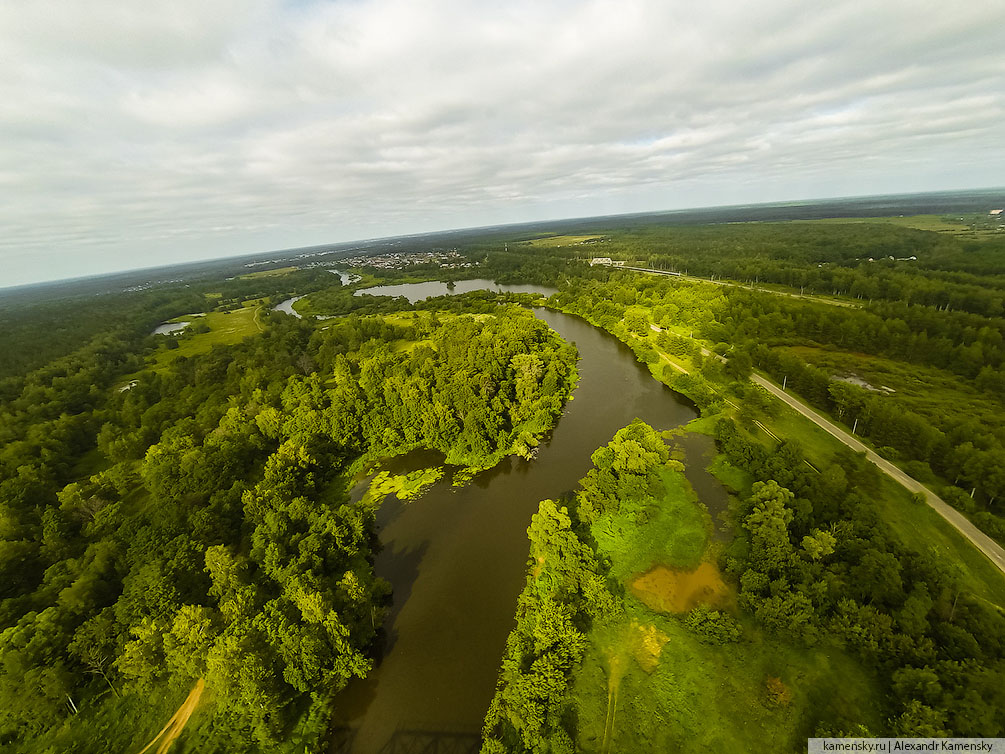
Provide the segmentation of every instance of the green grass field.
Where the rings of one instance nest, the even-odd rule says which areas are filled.
[[[288,266],[286,267],[249,273],[239,276],[239,279],[252,279],[285,275],[297,271],[299,268],[295,266]]]
[[[758,750],[758,742],[769,743],[771,752],[805,752],[806,740],[821,724],[832,730],[851,729],[853,722],[874,730],[880,727],[875,679],[855,661],[836,649],[799,649],[759,634],[749,622],[739,643],[721,646],[704,645],[676,617],[655,614],[630,597],[624,620],[591,632],[589,648],[572,686],[579,726],[578,750],[586,752],[741,752]],[[649,673],[630,646],[642,630],[666,639],[654,668]],[[769,695],[769,679],[778,679],[789,696],[787,701]]]
[[[995,427],[1000,425],[1000,418],[1005,408],[1001,401],[974,387],[971,382],[950,372],[931,367],[907,363],[865,354],[821,348],[799,346],[781,348],[806,362],[824,369],[836,377],[854,375],[863,379],[875,388],[889,387],[896,391],[890,395],[891,399],[926,418],[937,426],[944,425],[947,419],[955,419],[962,415],[974,418],[986,426]]]
[[[700,562],[708,541],[711,524],[708,514],[697,505],[697,497],[682,473],[667,471],[661,474],[667,491],[663,499],[644,507],[623,504],[621,514],[612,518],[604,517],[594,525],[593,533],[601,550],[612,559],[611,575],[623,580],[634,574],[642,573],[655,564],[680,567],[694,567]],[[638,521],[645,521],[645,526],[639,526]]]
[[[571,691],[579,733],[576,750],[587,752],[670,751],[676,752],[749,751],[753,741],[770,741],[773,752],[805,751],[805,741],[821,724],[833,730],[850,728],[853,721],[878,729],[877,711],[880,707],[875,679],[854,660],[833,647],[802,648],[763,634],[752,620],[727,607],[742,621],[743,633],[739,643],[714,646],[703,643],[683,623],[680,616],[649,608],[632,594],[632,578],[658,564],[675,567],[678,574],[687,575],[700,563],[715,557],[709,545],[709,518],[682,474],[668,470],[662,473],[666,493],[658,503],[642,510],[628,509],[609,523],[593,526],[600,554],[611,559],[611,574],[626,586],[623,613],[590,629],[585,659],[575,675]],[[736,491],[749,491],[750,477],[718,457],[710,468]]]
[[[154,356],[152,366],[154,370],[162,369],[179,357],[189,357],[210,351],[214,345],[234,345],[248,337],[264,331],[265,327],[260,320],[262,308],[253,302],[243,308],[227,312],[212,312],[194,321],[193,326],[204,325],[209,328],[209,332],[197,333],[186,333],[179,337],[177,349],[162,348]]]
[[[577,245],[589,241],[598,241],[606,237],[598,235],[556,235],[531,240],[526,242],[533,246],[554,248],[559,247]]]
[[[889,224],[926,231],[970,232],[969,224],[949,217],[938,215],[914,215],[908,216],[872,217],[862,218],[832,218],[812,220],[797,220],[791,222],[800,223],[825,224],[849,224],[878,223]]]

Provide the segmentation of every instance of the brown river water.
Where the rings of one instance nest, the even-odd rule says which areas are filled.
[[[678,426],[698,416],[691,402],[656,381],[626,346],[578,317],[536,308],[535,314],[580,350],[579,384],[553,432],[542,441],[537,457],[529,461],[512,456],[459,489],[451,487],[449,473],[416,500],[404,504],[391,496],[379,510],[377,523],[383,548],[375,560],[376,572],[394,586],[393,606],[385,623],[386,640],[374,669],[365,680],[355,681],[335,698],[330,751],[363,754],[442,746],[475,751],[484,714],[493,694],[506,637],[513,626],[516,598],[524,583],[529,547],[526,530],[540,500],[572,490],[591,467],[591,454],[637,416],[660,430]],[[394,460],[383,467],[395,474],[439,463],[436,453],[418,452]],[[695,447],[694,456],[706,456],[707,448]]]

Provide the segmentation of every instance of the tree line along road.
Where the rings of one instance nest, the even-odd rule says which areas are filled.
[[[1001,570],[1005,574],[1005,549],[979,529],[959,512],[922,484],[896,466],[880,456],[857,439],[800,401],[784,391],[778,386],[760,375],[752,374],[751,381],[768,391],[856,452],[864,452],[867,458],[893,479],[912,492],[921,492],[929,504]]]
[[[740,288],[757,291],[768,294],[793,298],[834,306],[850,308],[859,308],[856,303],[825,297],[815,294],[806,294],[783,291],[722,279],[717,280],[694,276],[674,271],[663,270],[625,265],[614,269],[620,269],[651,274],[681,278],[690,282],[696,282],[728,287]]]
[[[1005,549],[978,528],[958,511],[918,481],[876,453],[850,434],[802,402],[784,391],[778,385],[756,373],[751,375],[751,381],[763,388],[856,452],[864,452],[867,458],[884,472],[911,492],[921,493],[928,504],[980,551],[1001,571],[1005,574]],[[702,355],[712,356],[726,363],[728,359],[701,346]],[[669,274],[662,271],[639,268],[625,268],[659,274]],[[652,324],[651,329],[658,332],[662,329]],[[695,279],[706,283],[711,282],[703,279]],[[774,291],[764,292],[779,293]]]

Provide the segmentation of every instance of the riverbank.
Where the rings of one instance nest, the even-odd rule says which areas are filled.
[[[579,318],[537,308],[535,314],[580,351],[579,382],[573,397],[551,434],[542,440],[534,460],[511,457],[475,476],[469,485],[456,490],[441,478],[419,500],[405,505],[390,498],[378,512],[378,533],[383,547],[375,562],[376,573],[392,582],[396,595],[385,625],[387,638],[381,658],[367,679],[352,684],[334,700],[332,751],[378,752],[397,730],[478,734],[494,688],[498,662],[512,618],[513,604],[522,585],[526,554],[526,527],[540,500],[571,490],[590,466],[590,455],[617,430],[639,415],[664,430],[683,424],[697,415],[689,402],[653,380],[624,345]]]

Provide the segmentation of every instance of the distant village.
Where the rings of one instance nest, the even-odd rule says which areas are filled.
[[[339,254],[338,250],[326,250],[264,260],[247,263],[243,266],[250,268],[267,265],[293,264],[300,269],[329,268],[336,264],[340,267],[371,267],[386,270],[401,270],[411,266],[426,265],[436,265],[443,269],[458,269],[474,267],[475,263],[469,261],[454,249],[446,251],[421,252],[415,251],[388,252],[380,254],[362,253],[351,257],[331,259],[332,255]],[[304,264],[303,260],[320,257]]]
[[[454,250],[429,252],[399,252],[387,253],[374,256],[364,255],[350,257],[340,261],[347,266],[356,267],[370,267],[388,270],[401,270],[410,266],[425,265],[437,265],[442,269],[460,269],[474,267],[475,263],[471,262]]]

